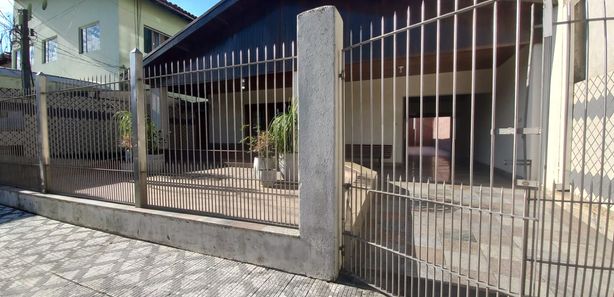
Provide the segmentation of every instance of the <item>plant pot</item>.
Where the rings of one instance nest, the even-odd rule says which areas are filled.
[[[125,160],[123,161],[130,163],[132,163],[132,151],[129,149],[125,149],[125,153],[124,156]]]
[[[158,173],[164,171],[165,161],[165,154],[147,154],[147,169],[148,173]],[[134,169],[133,167],[132,156],[131,151],[126,151],[126,161],[122,162],[121,166],[122,170],[128,170],[132,171]]]
[[[261,170],[259,171],[260,179],[262,186],[267,187],[273,187],[275,184],[277,180],[277,171],[273,169],[264,169],[266,170]]]
[[[298,181],[298,153],[285,153],[280,156],[279,164],[279,168],[284,180],[289,181]]]
[[[165,162],[165,155],[163,154],[148,154],[147,157],[147,165],[148,173],[158,173],[163,171],[164,170]]]
[[[275,170],[276,168],[276,161],[274,157],[255,157],[254,159],[254,163],[253,167],[256,178],[260,178],[260,171],[265,170]]]

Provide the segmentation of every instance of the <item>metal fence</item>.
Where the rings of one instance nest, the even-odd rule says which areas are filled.
[[[614,172],[611,157],[614,82],[608,55],[613,6],[602,0],[567,1],[553,11],[551,1],[439,1],[411,5],[405,13],[384,18],[346,35],[346,45],[339,54],[344,63],[339,78],[343,80],[343,134],[345,146],[343,213],[343,270],[372,286],[391,295],[442,296],[610,296],[614,254],[611,184]],[[70,195],[160,209],[296,227],[299,220],[297,110],[297,59],[293,43],[160,64],[143,69],[140,52],[131,53],[131,73],[85,81],[68,80],[47,86],[44,77],[37,78],[37,92],[0,94],[0,183]],[[552,78],[558,70],[561,81]]]
[[[50,159],[47,186],[47,191],[71,196],[89,198],[134,205],[134,186],[131,162],[126,150],[122,150],[123,143],[121,122],[123,113],[130,113],[130,95],[128,91],[130,84],[124,72],[113,76],[103,76],[82,80],[72,80],[61,82],[48,86],[46,94],[49,151]]]
[[[134,71],[82,80],[55,78],[53,83],[47,83],[47,76],[37,75],[37,90],[24,95],[14,90],[2,95],[0,102],[0,132],[3,140],[0,149],[0,183],[53,193],[187,213],[199,214],[294,227],[298,225],[298,188],[297,101],[295,86],[296,59],[294,43],[225,54],[143,68],[141,53],[132,53]],[[141,173],[143,163],[147,170]]]
[[[406,12],[382,19],[346,36],[348,44],[342,51],[344,62],[345,147],[344,248],[343,268],[353,276],[389,294],[401,296],[611,296],[610,281],[613,265],[609,173],[612,169],[609,164],[612,82],[606,66],[589,62],[590,54],[567,64],[568,79],[578,72],[589,73],[588,65],[599,65],[598,76],[575,84],[569,80],[562,84],[574,89],[577,95],[563,94],[562,104],[571,104],[562,114],[564,128],[562,146],[571,149],[572,180],[545,175],[547,158],[558,158],[548,154],[548,122],[552,121],[549,89],[552,55],[552,36],[542,21],[553,23],[551,7],[527,1],[486,1],[438,1],[411,5]],[[590,33],[597,34],[607,41],[597,43],[607,63],[608,17],[595,17],[595,11],[608,11],[605,1],[581,1],[567,13],[576,16],[553,24],[564,28],[556,38],[576,44],[576,49],[567,51],[567,59],[591,47]],[[570,162],[569,153],[563,153],[562,172],[567,172]]]
[[[153,207],[214,215],[292,226],[298,225],[298,188],[297,100],[295,96],[295,83],[296,60],[294,43],[235,52],[157,65],[145,69],[145,84],[151,88],[151,127],[148,138],[148,149],[152,155],[148,157],[148,204]]]
[[[11,185],[33,190],[39,190],[41,182],[40,178],[38,161],[37,128],[35,93],[33,90],[24,92],[23,90],[1,88],[0,94],[0,184],[7,185]]]

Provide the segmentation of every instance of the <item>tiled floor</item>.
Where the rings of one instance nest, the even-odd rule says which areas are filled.
[[[146,242],[126,238],[90,229],[67,224],[6,207],[0,206],[0,296],[169,296],[173,295],[188,296],[380,296],[377,293],[341,284],[325,282],[252,265],[190,252]]]

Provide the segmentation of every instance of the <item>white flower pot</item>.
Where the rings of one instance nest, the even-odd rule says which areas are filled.
[[[279,164],[279,168],[284,180],[289,181],[298,181],[298,153],[285,153],[280,157]]]
[[[256,178],[260,178],[260,171],[265,170],[271,169],[272,170],[276,169],[276,161],[274,157],[255,157],[253,167]]]
[[[147,158],[147,168],[148,173],[158,173],[163,171],[165,166],[165,158],[164,154],[157,154],[153,155],[148,153]],[[134,170],[133,166],[132,157],[131,151],[126,151],[126,162],[123,162],[121,166],[123,170]]]
[[[147,157],[147,168],[149,173],[158,173],[163,171],[164,170],[165,162],[165,158],[164,154],[158,154],[152,155],[154,154],[148,154]]]
[[[265,187],[273,187],[275,184],[277,180],[277,171],[273,169],[264,169],[266,170],[261,170],[259,171],[261,184]]]

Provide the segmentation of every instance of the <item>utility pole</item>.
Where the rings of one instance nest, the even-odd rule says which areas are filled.
[[[20,45],[21,61],[22,87],[24,91],[31,89],[31,79],[32,77],[30,61],[30,30],[28,24],[30,18],[28,9],[20,9],[19,12]]]

